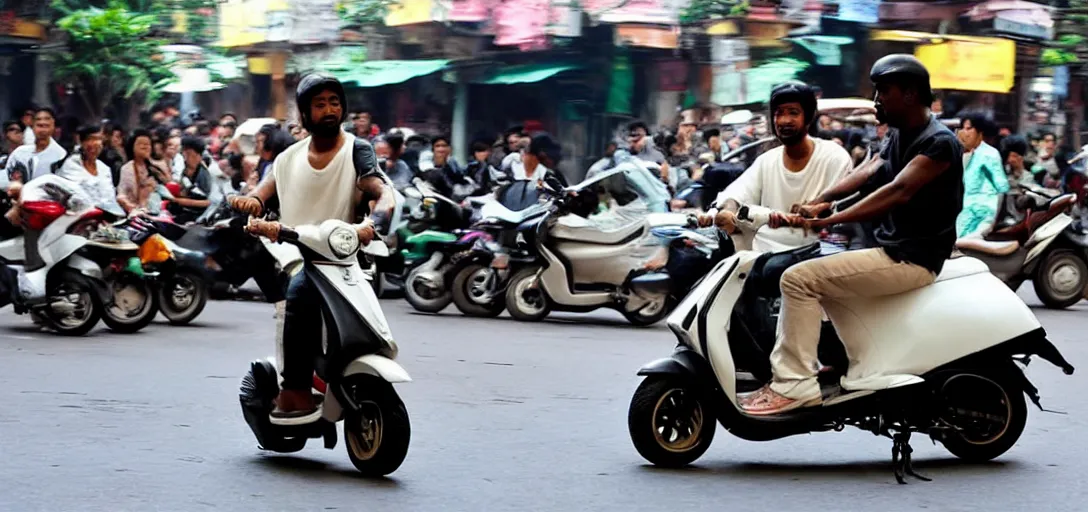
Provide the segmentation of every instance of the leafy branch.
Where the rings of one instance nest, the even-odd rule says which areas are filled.
[[[739,16],[747,14],[751,8],[749,0],[693,0],[685,10],[681,13],[680,18],[681,23],[695,23],[704,21],[732,16]]]
[[[363,27],[383,24],[385,18],[389,13],[390,9],[400,4],[400,0],[343,0],[337,7],[338,14],[345,27]]]

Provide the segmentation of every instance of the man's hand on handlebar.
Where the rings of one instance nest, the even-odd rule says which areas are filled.
[[[279,237],[280,231],[282,226],[279,222],[260,220],[262,219],[251,218],[244,228],[247,233],[256,236],[263,236],[269,238],[272,242],[277,242]]]
[[[233,195],[228,197],[228,204],[233,210],[253,216],[260,216],[262,212],[263,208],[261,201],[258,198],[250,196],[245,196]]]
[[[376,236],[376,232],[374,226],[374,220],[367,218],[361,223],[356,226],[356,230],[360,243],[364,246],[368,245]]]
[[[830,213],[833,204],[829,202],[811,202],[804,204],[797,204],[792,206],[790,213],[799,215],[804,218],[812,219],[819,218],[826,213]]]
[[[700,214],[698,218],[698,223],[700,227],[707,227],[712,224],[727,233],[732,234],[736,229],[736,224],[737,218],[734,212],[727,210],[722,210],[714,214]]]
[[[768,221],[768,225],[773,229],[777,229],[783,227],[806,227],[806,220],[800,214],[787,214],[779,212],[773,212],[769,214]]]

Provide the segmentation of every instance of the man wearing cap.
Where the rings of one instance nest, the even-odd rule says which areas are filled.
[[[775,86],[771,93],[770,107],[775,135],[783,145],[761,154],[750,168],[719,194],[714,207],[700,219],[702,225],[709,225],[712,221],[724,230],[731,233],[737,230],[737,212],[743,206],[747,206],[757,228],[752,239],[752,249],[761,252],[788,250],[815,242],[815,235],[800,228],[787,227],[786,218],[792,206],[821,192],[836,183],[852,169],[852,159],[843,148],[831,142],[810,137],[808,131],[816,117],[816,97],[807,85],[798,81],[791,81]]]
[[[741,400],[741,408],[750,415],[770,415],[823,403],[816,366],[823,302],[861,297],[872,298],[903,293],[932,284],[953,250],[956,239],[956,220],[963,204],[963,149],[955,135],[930,114],[932,96],[927,69],[912,55],[898,54],[884,57],[874,64],[870,74],[876,90],[875,104],[878,118],[892,128],[887,145],[873,165],[864,166],[798,209],[806,218],[792,215],[788,222],[814,231],[836,224],[872,221],[878,224],[873,233],[877,248],[843,252],[802,262],[787,269],[781,278],[782,304],[775,347],[771,356],[773,382]],[[859,191],[865,196],[853,206],[822,219],[816,217],[831,208],[831,201],[843,199]]]

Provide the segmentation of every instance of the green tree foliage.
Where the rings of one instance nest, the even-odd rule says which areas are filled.
[[[693,0],[685,10],[681,13],[680,20],[683,23],[695,23],[708,20],[722,18],[729,16],[737,16],[747,14],[750,8],[750,2],[747,0]]]
[[[130,11],[119,2],[105,8],[86,7],[70,11],[55,23],[68,36],[67,49],[55,56],[54,78],[71,84],[91,115],[100,118],[111,101],[118,99],[139,103],[153,102],[160,96],[164,87],[176,79],[168,64],[164,62],[159,47],[167,41],[152,37],[152,30],[158,21],[155,15]]]
[[[385,18],[390,8],[399,4],[400,0],[342,0],[338,6],[338,13],[342,22],[345,27],[363,27],[383,24]]]
[[[1088,54],[1088,0],[1069,0],[1065,2],[1058,2],[1060,10],[1056,20],[1056,35],[1055,40],[1051,42],[1051,47],[1044,50],[1041,55],[1041,66],[1083,65],[1085,55]]]

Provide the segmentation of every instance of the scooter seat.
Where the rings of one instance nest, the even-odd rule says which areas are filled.
[[[986,264],[975,258],[965,257],[947,260],[940,273],[935,280],[935,283],[972,275],[989,273],[990,271]]]
[[[644,218],[611,230],[603,230],[597,225],[580,216],[574,215],[561,216],[549,234],[554,238],[567,241],[605,245],[620,245],[636,239],[643,235],[648,225]]]
[[[1007,256],[1016,252],[1020,247],[1020,243],[1016,241],[989,241],[978,238],[964,238],[956,241],[955,248],[966,251],[974,251],[995,256]]]

